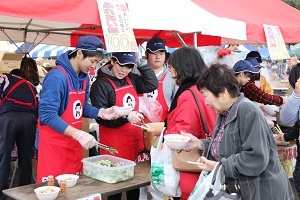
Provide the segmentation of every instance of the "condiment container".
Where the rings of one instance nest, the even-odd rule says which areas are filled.
[[[61,195],[65,195],[66,193],[66,180],[61,180],[60,183],[60,190],[61,188],[60,193]]]
[[[49,186],[54,186],[54,179],[53,175],[49,175],[48,177],[47,184]]]

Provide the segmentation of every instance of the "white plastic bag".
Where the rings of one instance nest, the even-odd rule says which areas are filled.
[[[160,122],[162,118],[162,106],[157,100],[152,98],[148,98],[144,96],[140,97],[139,98],[139,104],[140,106],[139,111],[143,113],[151,122]]]
[[[215,168],[210,172],[210,173],[206,171],[203,170],[201,173],[199,178],[191,194],[188,199],[189,200],[203,200],[206,194],[209,190],[210,185],[212,181]],[[220,171],[218,171],[218,173],[216,177],[216,181],[214,185],[213,194],[217,194],[220,190]]]
[[[179,171],[175,170],[172,165],[172,161],[173,153],[171,149],[166,145],[162,143],[163,133],[164,130],[162,130],[160,138],[158,143],[157,148],[156,148],[152,146],[150,151],[151,157],[151,176],[153,188],[157,191],[167,196],[177,197],[181,196],[181,190],[179,186],[179,183],[180,175]]]

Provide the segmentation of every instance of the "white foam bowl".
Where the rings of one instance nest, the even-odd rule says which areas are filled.
[[[189,137],[178,134],[169,134],[164,136],[165,141],[168,147],[173,150],[181,150],[185,148],[185,147],[188,143],[190,139]]]
[[[79,177],[78,175],[72,174],[63,174],[56,177],[56,178],[60,186],[61,179],[62,180],[66,180],[66,186],[67,188],[74,187],[76,184]]]
[[[35,192],[38,199],[41,200],[52,200],[56,199],[60,191],[60,188],[55,186],[42,186],[37,188],[33,191]]]
[[[113,108],[116,115],[121,116],[125,116],[130,114],[130,112],[134,109],[131,107],[116,107],[114,108]]]

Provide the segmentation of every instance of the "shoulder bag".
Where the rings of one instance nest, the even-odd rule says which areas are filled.
[[[173,155],[173,163],[172,161],[173,166],[176,170],[190,172],[201,172],[201,170],[197,165],[188,163],[187,161],[190,161],[195,162],[200,158],[200,154],[198,153],[198,149],[194,149],[190,151],[175,151]],[[209,132],[202,115],[200,104],[194,91],[190,89],[189,89],[192,93],[193,95],[199,111],[200,115],[201,122],[204,128],[204,129],[207,139],[211,139],[210,138]]]

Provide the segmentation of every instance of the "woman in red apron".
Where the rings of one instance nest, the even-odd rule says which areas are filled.
[[[117,117],[112,108],[104,109],[95,108],[88,103],[89,95],[89,80],[88,73],[102,58],[103,43],[100,39],[94,36],[84,36],[79,38],[77,46],[75,50],[66,52],[59,57],[56,62],[57,66],[47,74],[43,83],[43,89],[41,94],[39,112],[39,124],[40,128],[37,176],[37,182],[45,181],[49,175],[55,176],[67,173],[75,174],[82,172],[82,165],[81,161],[83,156],[82,147],[86,149],[94,147],[96,143],[95,138],[88,133],[81,131],[82,127],[82,117],[95,118],[113,119]]]
[[[143,135],[141,129],[135,126],[131,125],[131,123],[138,123],[145,117],[136,111],[138,111],[139,102],[138,97],[138,93],[143,93],[150,92],[156,89],[158,85],[157,79],[151,67],[147,65],[138,67],[141,75],[131,73],[136,61],[135,57],[135,53],[122,52],[120,53],[113,53],[111,61],[98,71],[98,75],[96,80],[91,87],[91,103],[96,107],[108,107],[115,106],[126,107],[130,106],[133,109],[129,115],[115,120],[96,120],[99,124],[100,142],[117,149],[119,153],[116,156],[135,161],[140,150],[143,150]],[[139,200],[139,189],[134,189],[136,190],[126,191],[127,199],[134,200]],[[115,195],[109,196],[108,200],[121,199],[121,193]],[[101,149],[99,154],[108,154],[108,152]]]

